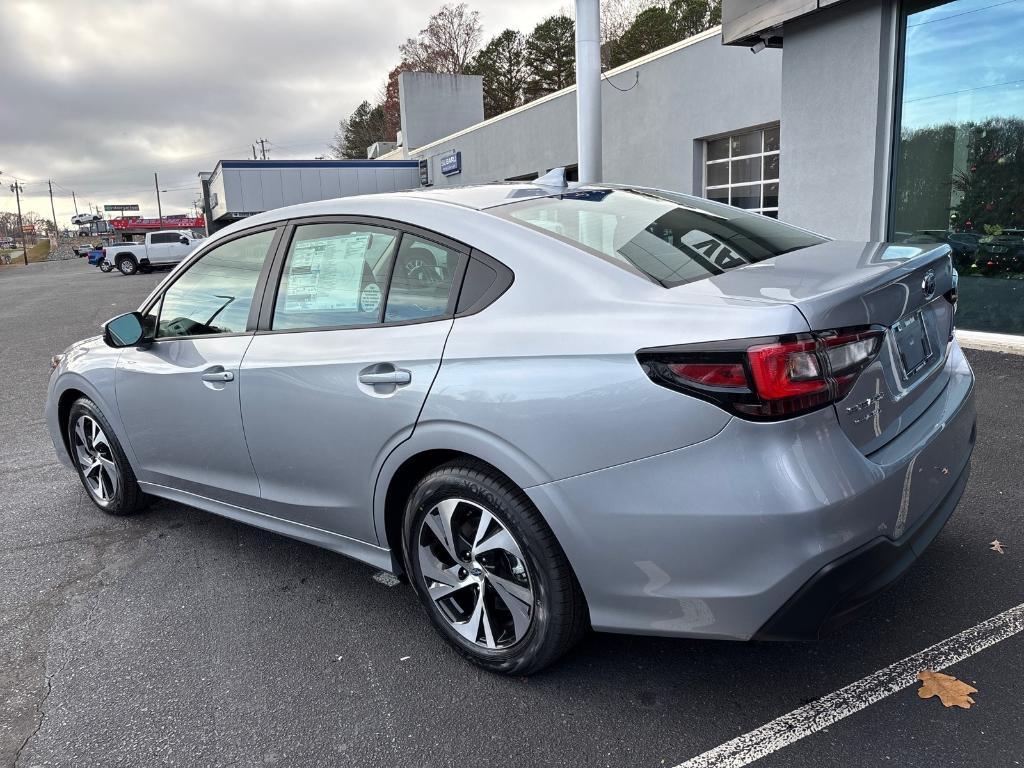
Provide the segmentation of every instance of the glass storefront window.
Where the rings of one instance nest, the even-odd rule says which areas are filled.
[[[1024,53],[1024,3],[993,0],[955,0],[943,3],[912,0],[904,4],[902,95],[890,230],[891,240],[910,242],[946,242],[952,247],[955,266],[960,274],[959,326],[968,329],[1024,334]]]

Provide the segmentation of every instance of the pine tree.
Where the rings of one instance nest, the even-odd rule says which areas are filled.
[[[489,118],[523,105],[524,93],[528,78],[528,71],[526,61],[526,40],[519,31],[507,29],[494,38],[477,54],[470,68],[471,73],[483,75],[484,115]]]
[[[537,25],[526,42],[526,58],[529,75],[526,91],[529,98],[536,98],[572,85],[575,81],[575,26],[572,19],[563,15],[556,15],[548,18]]]

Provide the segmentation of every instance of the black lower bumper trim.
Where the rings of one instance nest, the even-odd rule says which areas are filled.
[[[754,640],[813,640],[850,620],[875,597],[899,578],[936,537],[952,514],[966,487],[970,465],[969,460],[947,494],[907,532],[898,540],[881,537],[868,542],[852,552],[824,566],[805,583],[766,623],[754,636]]]

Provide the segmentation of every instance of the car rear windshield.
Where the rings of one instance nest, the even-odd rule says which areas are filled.
[[[764,216],[697,198],[658,191],[635,189],[590,188],[493,208],[489,212],[552,236],[639,273],[668,288],[695,281],[731,269],[824,242],[824,238]]]

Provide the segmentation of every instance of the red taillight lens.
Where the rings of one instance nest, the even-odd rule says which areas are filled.
[[[744,387],[748,385],[746,374],[741,363],[670,363],[667,367],[674,374],[679,377],[696,383],[714,387]]]
[[[849,392],[858,376],[875,357],[880,347],[883,332],[875,329],[847,329],[839,331],[793,336],[787,338],[751,340],[747,342],[727,342],[721,345],[640,350],[638,357],[646,372],[656,383],[701,397],[743,417],[764,420],[783,418],[807,412],[839,400]]]
[[[771,400],[820,392],[827,389],[816,350],[817,342],[811,340],[795,342],[759,345],[748,348],[747,353],[753,377],[758,393],[764,398]]]

